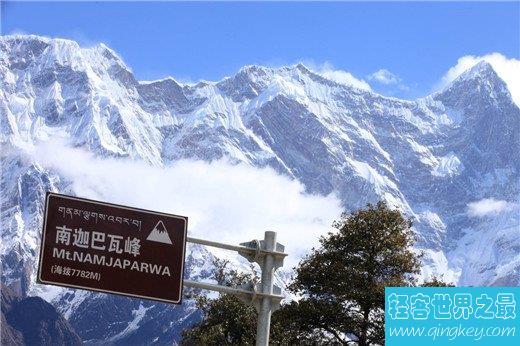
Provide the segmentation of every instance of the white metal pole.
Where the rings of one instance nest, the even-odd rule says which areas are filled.
[[[263,260],[261,267],[262,272],[261,281],[261,293],[271,295],[273,292],[274,264],[274,256],[270,252],[276,251],[276,232],[266,231],[264,238],[264,250],[268,251]],[[261,302],[258,315],[256,346],[267,346],[269,342],[270,324],[272,308],[271,298],[268,296],[263,296]]]
[[[260,292],[256,292],[245,289],[232,287],[209,283],[192,281],[193,280],[184,280],[183,285],[187,287],[200,288],[198,289],[210,290],[228,294],[241,295],[249,297],[249,299],[253,299],[253,296],[262,297],[268,297],[274,299],[283,299],[283,296],[275,294],[265,294]]]
[[[187,242],[208,246],[239,252],[240,253],[255,254],[258,250],[260,254],[268,253],[269,251],[262,249],[257,249],[254,247],[249,247],[241,245],[234,245],[222,243],[214,241],[190,237],[187,237]],[[288,255],[282,252],[274,251],[271,253],[276,257],[282,259]]]

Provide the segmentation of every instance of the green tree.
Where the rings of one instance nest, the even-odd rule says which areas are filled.
[[[320,247],[311,251],[300,263],[296,271],[296,277],[289,289],[304,298],[297,303],[299,307],[306,306],[305,313],[298,316],[312,328],[321,330],[333,340],[340,344],[356,343],[361,346],[384,343],[384,286],[410,286],[415,284],[414,276],[420,271],[420,256],[412,250],[414,238],[410,220],[404,218],[399,211],[388,208],[386,204],[381,202],[375,205],[368,204],[366,208],[349,215],[343,215],[342,219],[334,224],[337,231],[320,239]],[[334,312],[334,318],[329,319],[326,324],[312,323],[316,315],[324,315],[320,309],[324,306]]]
[[[438,277],[434,275],[420,285],[422,287],[454,287],[456,286],[451,283],[443,282],[442,277]]]
[[[251,345],[255,343],[256,333],[257,314],[254,308],[245,304],[236,297],[228,294],[220,294],[218,298],[212,299],[207,298],[204,294],[194,293],[192,297],[195,298],[197,306],[203,313],[203,320],[190,329],[183,332],[182,344],[187,345]],[[298,321],[292,318],[293,310],[290,308],[294,305],[288,304],[272,314],[271,322],[270,343],[278,345],[292,345],[312,340],[322,340],[312,336],[308,336],[306,331],[299,329]],[[228,261],[216,259],[214,263],[215,271],[213,278],[218,284],[235,287],[248,282],[254,282],[259,278],[252,267],[252,274],[243,273],[228,267]]]
[[[222,294],[216,299],[209,299],[206,295],[200,294],[194,294],[197,306],[203,312],[203,320],[191,329],[184,331],[182,343],[188,345],[245,345],[254,344],[255,340],[256,324],[256,313],[254,308],[245,304],[237,298],[231,295],[226,294]],[[214,278],[218,284],[232,287],[236,287],[247,282],[250,282],[256,279],[254,274],[243,273],[233,269],[228,269],[228,261],[216,259],[213,263],[215,267]]]

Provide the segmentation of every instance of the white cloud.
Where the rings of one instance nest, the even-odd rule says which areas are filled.
[[[378,82],[386,85],[397,84],[401,82],[401,78],[389,71],[385,69],[379,69],[379,70],[369,75],[367,79]]]
[[[320,65],[310,64],[312,69],[317,73],[324,77],[333,81],[337,83],[355,87],[360,89],[367,90],[371,90],[370,85],[365,81],[361,79],[354,77],[351,73],[341,70],[335,69],[331,63],[327,62]]]
[[[463,73],[481,61],[485,61],[490,64],[501,79],[506,83],[515,103],[520,106],[520,60],[512,58],[510,59],[499,53],[494,53],[482,56],[472,56],[470,55],[459,58],[457,64],[449,69],[447,73],[443,77],[438,87],[440,88],[444,87],[454,80]]]
[[[47,143],[35,148],[31,154],[32,160],[39,162],[45,167],[59,173],[61,177],[72,182],[73,191],[79,196],[148,209],[189,216],[189,234],[207,239],[238,244],[245,241],[263,238],[264,231],[273,230],[278,232],[278,241],[286,246],[286,251],[289,255],[286,268],[294,266],[302,255],[318,243],[319,236],[331,231],[332,221],[338,218],[341,212],[340,201],[334,195],[322,196],[306,194],[303,184],[280,175],[271,169],[259,169],[244,165],[232,165],[223,161],[208,163],[200,161],[179,161],[168,167],[155,167],[127,159],[108,159],[96,158],[87,152],[57,144]]]
[[[508,202],[504,200],[497,200],[493,198],[487,198],[477,201],[468,204],[467,212],[469,216],[474,217],[482,217],[495,215],[512,210],[516,204]]]

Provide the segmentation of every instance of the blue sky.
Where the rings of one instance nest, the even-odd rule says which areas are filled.
[[[483,55],[496,51],[510,58],[520,58],[520,2],[496,3],[411,3],[407,2],[393,3],[233,3],[125,2],[89,3],[67,2],[35,3],[2,1],[2,34],[19,32],[74,39],[85,45],[104,42],[120,54],[139,79],[145,80],[161,78],[170,75],[182,80],[216,80],[236,72],[241,66],[252,64],[275,66],[291,64],[301,61],[311,65],[329,64],[366,80],[377,70],[385,69],[398,76],[393,84],[385,85],[373,79],[368,81],[374,89],[385,94],[411,98],[424,95],[432,89],[449,68],[457,63],[457,59],[466,55]]]

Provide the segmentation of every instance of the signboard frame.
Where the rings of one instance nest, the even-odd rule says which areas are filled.
[[[47,191],[45,199],[45,205],[40,247],[40,253],[37,274],[37,283],[46,284],[92,291],[119,295],[128,297],[145,299],[175,304],[181,304],[182,300],[184,280],[184,271],[187,234],[188,217],[160,212],[117,204],[61,194]],[[46,238],[47,223],[49,211],[49,201],[54,196],[66,199],[95,204],[98,205],[127,210],[171,218],[179,219],[184,221],[183,239],[182,246],[182,259],[180,271],[179,290],[179,296],[177,300],[173,300],[156,297],[117,291],[106,289],[52,281],[42,279],[43,260]]]

